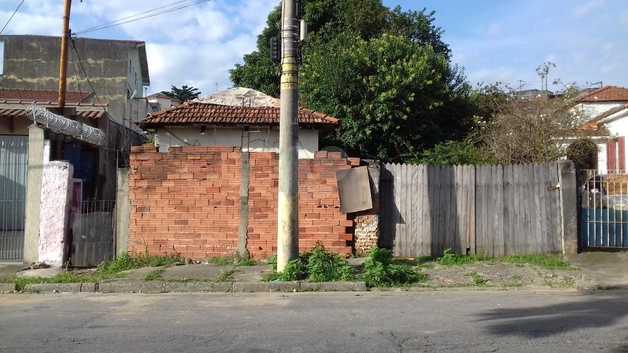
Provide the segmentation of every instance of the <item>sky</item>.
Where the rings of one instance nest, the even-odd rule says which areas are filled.
[[[468,78],[473,83],[503,82],[513,87],[540,88],[540,80],[534,70],[543,62],[550,61],[558,65],[550,74],[551,81],[559,79],[562,83],[549,89],[560,89],[562,84],[575,83],[584,88],[597,83],[628,86],[628,3],[624,0],[406,0],[383,0],[388,7],[400,6],[404,9],[435,11],[436,23],[443,29],[445,42],[449,44],[453,53],[453,62],[463,67]],[[185,84],[199,87],[204,94],[231,87],[228,70],[241,61],[243,55],[255,49],[257,35],[264,27],[267,14],[278,4],[278,0],[213,0],[175,12],[95,32],[80,34],[85,29],[172,3],[176,0],[73,0],[71,29],[82,36],[96,38],[141,40],[146,42],[151,80],[150,93]],[[24,0],[22,7],[2,34],[23,34],[58,35],[61,29],[62,0]],[[20,0],[0,0],[0,28],[4,25]]]

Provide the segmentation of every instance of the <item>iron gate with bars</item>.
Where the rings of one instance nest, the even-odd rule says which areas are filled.
[[[27,178],[27,163],[28,137],[3,135],[0,139],[0,262],[21,262],[23,258],[25,214],[26,182]]]
[[[628,174],[624,171],[613,171],[606,174],[599,174],[594,170],[585,170],[580,172],[579,178],[580,228],[580,245],[582,249],[628,249]]]

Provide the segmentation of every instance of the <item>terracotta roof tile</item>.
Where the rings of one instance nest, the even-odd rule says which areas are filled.
[[[247,107],[220,105],[197,102],[188,102],[179,106],[160,112],[151,114],[140,124],[145,127],[153,127],[169,125],[278,125],[280,115],[279,108],[273,107]],[[302,107],[299,111],[299,124],[305,126],[335,126],[339,124],[338,119],[325,114],[311,111]]]
[[[607,86],[591,92],[586,93],[581,96],[576,100],[581,103],[604,102],[611,102],[624,101],[628,102],[628,90],[627,88],[611,86]]]

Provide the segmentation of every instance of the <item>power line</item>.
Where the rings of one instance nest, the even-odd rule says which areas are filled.
[[[19,10],[23,4],[25,0],[21,0],[5,24],[0,31],[0,36],[4,31],[15,15]]]
[[[76,55],[78,64],[79,72],[79,74],[83,73],[82,74],[85,78],[89,87],[91,88],[92,92],[92,93],[96,97],[97,93],[94,87],[91,82],[89,76],[84,68],[82,63],[82,59],[76,47],[76,42],[74,38],[71,38],[71,40],[72,48]]]
[[[111,22],[92,27],[77,32],[74,34],[83,34],[98,31],[117,26],[134,22],[141,20],[150,18],[169,13],[175,12],[183,9],[201,4],[213,0],[188,0],[184,1],[180,1],[167,5],[159,7],[115,20]]]

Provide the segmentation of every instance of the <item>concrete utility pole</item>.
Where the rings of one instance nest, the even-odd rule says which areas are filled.
[[[65,107],[66,96],[67,76],[68,52],[68,41],[71,35],[69,26],[71,7],[71,0],[64,0],[64,9],[63,26],[61,40],[60,63],[58,97],[58,105],[61,110]]]
[[[280,111],[280,142],[279,169],[278,214],[277,257],[277,271],[283,272],[289,261],[298,257],[298,155],[297,151],[298,131],[298,73],[297,50],[299,32],[296,15],[297,10],[295,0],[282,0],[282,24],[281,28],[282,44]]]

